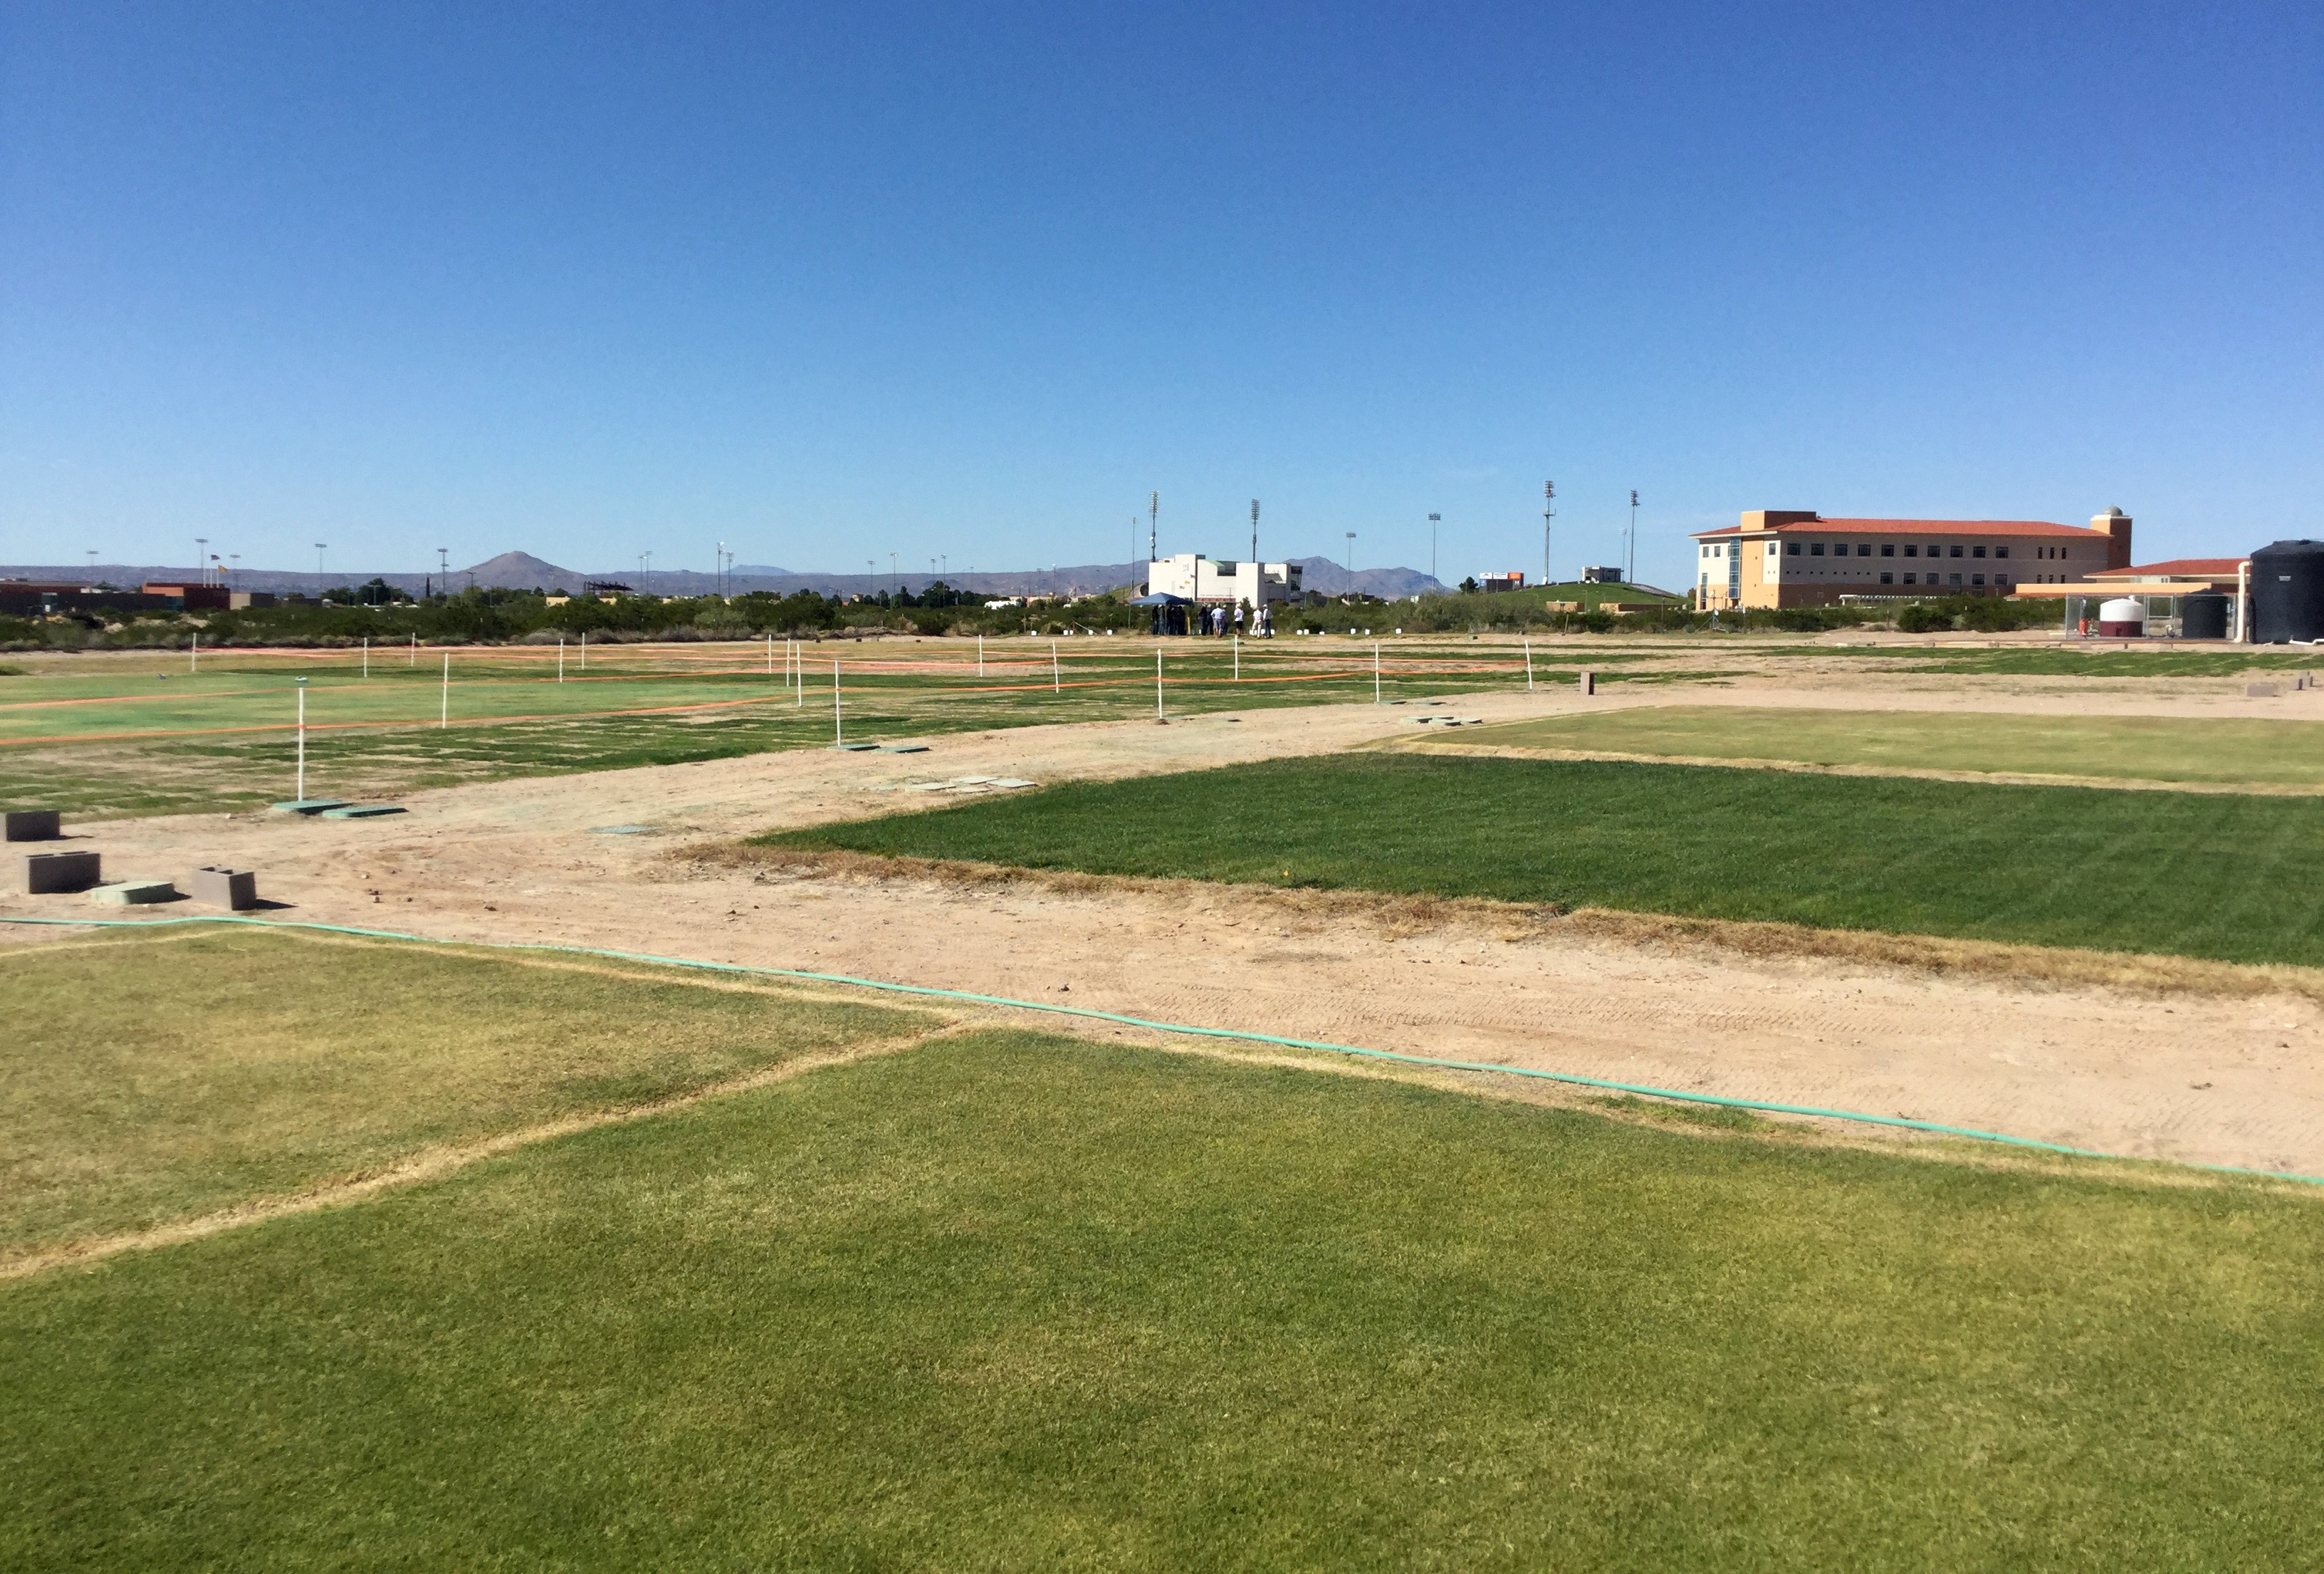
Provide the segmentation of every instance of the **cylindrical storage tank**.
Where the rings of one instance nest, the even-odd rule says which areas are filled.
[[[2277,542],[2253,553],[2250,561],[2253,637],[2257,643],[2310,643],[2324,637],[2324,542],[2302,540]]]
[[[2223,640],[2227,638],[2232,597],[2216,590],[2204,590],[2180,597],[2180,637],[2187,639]]]
[[[2098,633],[2101,637],[2142,637],[2144,631],[2145,609],[2138,601],[2128,598],[2116,598],[2102,603],[2098,612]]]

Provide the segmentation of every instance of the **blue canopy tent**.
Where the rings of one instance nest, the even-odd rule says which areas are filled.
[[[1156,592],[1131,599],[1129,606],[1151,608],[1154,634],[1188,634],[1192,630],[1192,621],[1189,610],[1194,605],[1190,599],[1166,593]]]

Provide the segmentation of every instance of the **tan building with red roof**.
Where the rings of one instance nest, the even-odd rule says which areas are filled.
[[[2011,594],[2019,585],[2075,581],[2131,563],[2132,519],[2116,509],[2096,516],[2087,527],[2045,522],[1826,518],[1810,511],[1759,510],[1742,513],[1738,526],[1698,532],[1698,573],[1693,599],[1700,609],[1801,607],[1832,604],[1843,597]]]

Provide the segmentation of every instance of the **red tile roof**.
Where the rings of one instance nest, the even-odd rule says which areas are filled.
[[[2236,579],[2243,559],[2181,559],[2120,569],[2097,571],[2092,577],[2115,577],[2133,579],[2163,577]]]
[[[2036,521],[1823,518],[1768,526],[1765,533],[1925,536],[1963,536],[1967,535],[2088,539],[2107,539],[2107,532],[2086,527]],[[1697,540],[1742,533],[1740,524],[1693,533]]]

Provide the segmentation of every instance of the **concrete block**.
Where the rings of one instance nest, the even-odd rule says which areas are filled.
[[[5,817],[5,840],[12,842],[57,839],[60,834],[60,817],[59,811],[51,810],[6,810]]]
[[[2279,692],[2279,686],[2273,682],[2255,682],[2246,684],[2246,697],[2276,697]]]
[[[72,851],[24,855],[22,859],[22,885],[28,894],[83,892],[100,883],[100,856],[95,851]]]
[[[136,881],[133,880],[98,885],[90,892],[91,898],[101,903],[121,905],[145,904],[172,900],[179,895],[172,882],[167,880],[152,881]]]
[[[1593,671],[1584,671],[1578,674],[1578,688],[1581,694],[1586,696],[1593,696],[1595,691],[1595,675]]]
[[[329,799],[311,799],[278,801],[271,805],[272,811],[312,816],[345,806],[347,801]]]
[[[407,812],[401,806],[343,804],[323,810],[319,818],[339,820],[364,819],[401,814]]]
[[[237,912],[254,909],[257,903],[254,872],[219,866],[204,866],[192,873],[190,896],[197,903]]]

